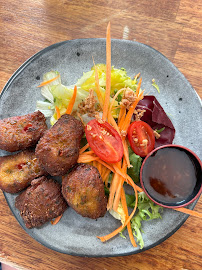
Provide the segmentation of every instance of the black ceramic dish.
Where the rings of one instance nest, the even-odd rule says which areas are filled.
[[[172,63],[159,52],[145,45],[132,41],[112,40],[112,64],[117,68],[125,68],[131,77],[140,72],[143,79],[142,86],[150,95],[154,94],[164,109],[170,116],[176,130],[174,143],[183,145],[193,150],[202,159],[202,151],[201,147],[202,135],[200,127],[202,121],[201,108],[201,101],[197,94],[186,79]],[[60,222],[55,227],[49,223],[38,229],[33,229],[29,230],[25,227],[18,211],[14,205],[16,195],[4,193],[9,206],[19,223],[29,235],[42,244],[56,251],[72,255],[97,257],[108,256],[122,256],[137,253],[155,246],[159,244],[170,236],[184,223],[188,216],[170,209],[165,209],[161,220],[155,220],[143,223],[143,228],[144,232],[143,237],[145,246],[143,250],[131,246],[129,238],[125,239],[118,236],[108,242],[103,244],[95,237],[108,234],[121,225],[120,222],[114,219],[108,213],[104,217],[97,220],[92,220],[78,216],[70,207],[65,213]],[[46,48],[30,58],[13,74],[4,88],[0,98],[0,118],[24,114],[35,111],[37,100],[43,100],[40,91],[37,87],[42,79],[43,74],[51,70],[56,70],[60,72],[63,85],[69,85],[74,83],[81,77],[84,72],[89,71],[93,65],[92,56],[94,57],[95,63],[105,63],[105,47],[106,43],[105,39],[84,39],[61,42]],[[160,95],[152,85],[152,80],[154,77],[160,89]],[[0,155],[4,155],[9,154],[4,151],[0,151]],[[193,209],[195,202],[188,207]],[[196,142],[195,135],[196,133],[198,137]]]

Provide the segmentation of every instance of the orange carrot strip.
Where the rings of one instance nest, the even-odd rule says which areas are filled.
[[[81,154],[82,155],[90,155],[95,154],[92,150],[88,150],[90,151],[87,151]]]
[[[190,215],[196,217],[202,218],[202,213],[199,213],[193,210],[182,207],[178,207],[180,208],[173,208],[174,210]]]
[[[129,158],[129,154],[128,147],[126,140],[122,140],[124,151],[124,156],[126,160],[127,166],[129,169],[131,166]]]
[[[54,225],[55,225],[59,222],[63,215],[61,214],[60,216],[56,217],[54,221],[51,221],[51,224]]]
[[[115,211],[117,211],[119,203],[121,196],[121,189],[123,186],[124,182],[124,178],[122,177],[120,177],[120,179],[118,183],[117,182],[116,193],[114,200],[113,207],[114,212]],[[123,168],[124,172],[126,172],[127,166],[127,164],[125,158],[123,160],[122,170]]]
[[[133,186],[134,185],[139,192],[142,192],[143,191],[142,188],[135,184],[132,179],[128,174],[123,172],[121,168],[120,168],[115,164],[113,164],[113,167],[116,172],[120,174],[123,178],[127,179],[129,184]],[[132,185],[131,183],[132,181]]]
[[[92,163],[92,164],[95,168],[97,166],[97,162],[94,160]]]
[[[111,171],[115,173],[115,169],[114,171],[113,167],[111,167],[111,166],[100,159],[97,160],[97,161],[106,167]]]
[[[56,106],[55,107],[55,108],[57,116],[57,120],[61,117],[59,108]]]
[[[102,174],[102,164],[101,164],[97,162],[97,166],[96,166],[100,174],[101,176]]]
[[[84,157],[80,156],[77,161],[79,163],[89,163],[95,160],[99,160],[99,157],[97,157],[89,156],[90,157],[82,156]]]
[[[124,188],[122,186],[121,193],[121,202],[123,207],[124,213],[127,219],[129,217],[128,212],[127,204],[125,194]],[[128,232],[131,243],[135,248],[137,245],[135,241],[131,226],[131,225],[130,221],[127,225]]]
[[[110,98],[111,82],[111,41],[110,26],[110,22],[109,22],[107,27],[106,40],[106,87],[104,103],[103,111],[103,115],[102,119],[105,121],[106,121],[108,113],[109,102]]]
[[[97,159],[97,161],[104,165],[106,167],[111,171],[114,173],[116,172],[123,177],[123,178],[128,180],[129,182],[132,181],[136,187],[136,189],[140,192],[144,191],[143,190],[142,188],[137,185],[135,185],[135,184],[130,176],[123,172],[122,171],[119,167],[114,164],[111,165],[113,166],[111,166],[105,162],[100,159]]]
[[[118,126],[116,122],[111,114],[110,110],[108,113],[108,119],[109,125],[110,123],[119,134],[120,136],[120,131]]]
[[[68,106],[66,110],[66,114],[71,114],[76,98],[77,92],[77,86],[75,85],[73,94],[69,102]]]
[[[47,81],[42,82],[38,87],[41,87],[50,83],[54,81],[58,78],[59,78],[60,74],[55,77]]]
[[[103,175],[103,182],[104,180],[106,187],[108,184],[109,176],[111,172],[111,171],[107,169],[106,173]]]
[[[125,118],[126,110],[125,106],[121,105],[121,107],[118,118],[118,124],[119,126],[120,122],[123,117]],[[122,119],[122,121],[123,121],[123,120]]]
[[[113,204],[114,198],[116,191],[116,189],[120,176],[119,174],[115,173],[112,180],[110,187],[109,199],[108,200],[107,210],[108,210],[113,208]]]
[[[113,98],[111,102],[109,111],[112,111],[112,108],[115,101],[119,94],[125,90],[126,89],[120,89],[120,91],[119,89]]]
[[[119,127],[123,126],[124,120],[125,122],[126,112],[126,107],[125,109],[119,123],[118,124]]]
[[[105,236],[99,237],[98,235],[97,238],[98,238],[103,242],[104,242],[110,239],[115,236],[120,232],[122,231],[125,226],[127,226],[127,224],[128,224],[135,213],[137,208],[138,196],[137,191],[135,183],[134,185],[132,185],[134,189],[136,198],[135,202],[135,206],[132,212],[128,218],[126,220],[124,224],[111,233]]]
[[[81,154],[86,150],[89,148],[89,144],[88,143],[80,149],[79,153]]]
[[[100,166],[101,170],[101,177],[103,180],[104,183],[104,178],[107,170],[108,172],[108,169],[101,164],[99,163],[98,162],[98,166]]]

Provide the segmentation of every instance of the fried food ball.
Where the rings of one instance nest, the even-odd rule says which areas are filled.
[[[64,213],[68,206],[62,195],[61,190],[61,185],[57,182],[52,179],[49,179],[44,176],[37,179],[32,180],[31,185],[24,191],[19,195],[16,198],[15,204],[16,208],[20,211],[21,216],[27,228],[39,227],[51,220],[59,216]]]
[[[47,175],[47,173],[41,166],[37,158],[36,158],[34,150],[24,150],[24,151],[17,153],[17,154],[0,157],[0,189],[1,189],[6,192],[11,193],[16,193],[24,189],[29,185],[30,185],[31,180],[32,180],[43,175]]]
[[[107,200],[104,189],[104,185],[99,172],[96,168],[90,165],[86,164],[78,164],[70,173],[62,178],[62,193],[68,204],[68,205],[72,207],[76,212],[84,217],[88,217],[92,219],[96,219],[105,215],[107,207]]]
[[[36,147],[36,151],[35,152],[37,157],[43,166],[49,174],[53,176],[66,174],[70,168],[72,168],[76,163],[79,155],[79,151],[80,141],[83,135],[84,131],[83,125],[80,120],[78,120],[70,115],[66,114],[61,116],[58,121],[54,124],[52,128],[48,130],[40,140]]]
[[[7,118],[0,120],[0,149],[7,150],[5,151],[13,152],[26,149],[27,148],[35,146],[38,141],[45,131],[47,129],[46,120],[43,114],[39,111],[32,113],[22,116],[18,116]]]

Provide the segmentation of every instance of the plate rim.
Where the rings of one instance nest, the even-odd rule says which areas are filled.
[[[43,246],[47,248],[60,253],[63,254],[74,256],[84,257],[93,258],[103,258],[128,256],[144,252],[145,251],[150,249],[159,245],[165,241],[172,236],[175,232],[179,230],[188,218],[189,216],[188,214],[184,214],[184,217],[178,226],[170,232],[165,236],[156,242],[152,244],[145,248],[140,249],[140,248],[134,251],[124,253],[114,254],[99,255],[81,254],[74,252],[63,252],[65,251],[58,249],[60,248],[56,248],[48,243],[45,243],[45,241],[39,239],[39,237],[34,235],[33,234],[31,230],[29,232],[28,230],[25,226],[22,220],[20,220],[16,213],[15,213],[10,205],[10,203],[8,200],[5,192],[3,192],[4,196],[9,207],[15,218],[19,224],[20,226],[25,232],[27,234],[33,239]],[[198,200],[199,200],[200,196],[199,197],[195,202],[194,202],[190,205],[189,209],[193,210]],[[103,245],[105,244],[104,242]]]

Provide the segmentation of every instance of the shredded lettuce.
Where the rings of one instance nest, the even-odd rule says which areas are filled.
[[[45,103],[37,100],[37,109],[44,113],[45,117],[51,117],[50,120],[52,126],[57,120],[57,115],[55,109],[56,105],[60,111],[60,113],[62,116],[65,112],[73,93],[74,86],[77,85],[77,95],[73,110],[77,109],[79,104],[88,96],[90,89],[95,89],[95,67],[92,67],[92,69],[82,75],[75,84],[67,86],[63,85],[61,81],[61,75],[56,80],[41,87],[41,94],[46,98]],[[124,69],[116,69],[112,66],[111,73],[111,95],[113,96],[116,91],[124,87],[129,87],[135,91],[137,86],[137,80],[129,77]],[[100,90],[104,99],[106,83],[106,66],[107,65],[103,64],[96,65],[98,72],[100,86]],[[60,74],[56,71],[51,71],[44,74],[43,79],[44,82],[54,78]],[[112,111],[112,115],[116,118],[118,115],[118,109]],[[115,101],[114,106],[118,105],[118,101]],[[98,99],[95,93],[95,97],[98,101]]]
[[[133,79],[130,78],[127,74],[126,70],[122,68],[123,69],[117,69],[112,66],[111,71],[111,95],[113,95],[115,90],[117,90],[116,91],[125,87],[128,87],[135,91],[137,87],[137,80]],[[88,72],[83,74],[82,78],[78,80],[78,84],[82,89],[86,90],[95,88],[95,67],[92,67],[91,71]],[[97,64],[96,67],[98,72],[99,82],[101,87],[105,89],[106,85],[106,65],[104,64]]]
[[[137,210],[134,216],[131,220],[131,226],[133,234],[135,238],[141,249],[144,247],[144,241],[142,235],[144,232],[142,229],[142,222],[160,218],[161,220],[161,213],[164,209],[158,205],[154,204],[147,196],[144,192],[140,192],[139,194],[138,192],[138,199]],[[121,221],[123,225],[125,218],[125,217],[122,205],[120,202],[116,213],[113,209],[108,212],[115,218]],[[126,200],[128,207],[134,207],[136,199],[135,200],[135,195],[132,195],[126,194]],[[125,238],[123,234],[125,228],[121,231],[120,236],[124,238]]]
[[[139,194],[138,192],[138,197],[137,212],[131,220],[131,225],[133,233],[133,234],[136,238],[137,242],[142,250],[143,246],[144,248],[144,243],[142,235],[143,231],[141,227],[142,227],[142,222],[144,221],[148,221],[154,219],[163,218],[161,217],[161,213],[163,210],[164,209],[160,206],[155,204],[148,198],[144,192],[140,192]],[[129,206],[134,207],[135,203],[135,199]]]
[[[125,222],[125,216],[122,204],[121,203],[120,201],[118,205],[117,211],[115,211],[112,209],[109,210],[109,213],[116,219],[120,220],[123,225]]]
[[[51,125],[53,125],[57,120],[55,109],[56,105],[59,108],[61,116],[65,113],[66,109],[73,94],[73,90],[74,86],[64,86],[61,82],[61,78],[60,75],[57,79],[41,88],[41,94],[45,97],[46,101],[42,102],[43,101],[37,101],[37,110],[40,110],[43,114],[44,112],[45,117],[51,117],[50,120]],[[78,105],[87,97],[89,93],[86,91],[78,87],[77,92],[77,97],[74,105],[73,110],[78,108]],[[46,73],[43,77],[43,81],[47,81],[59,75],[59,73],[60,72],[55,71],[51,71]]]

